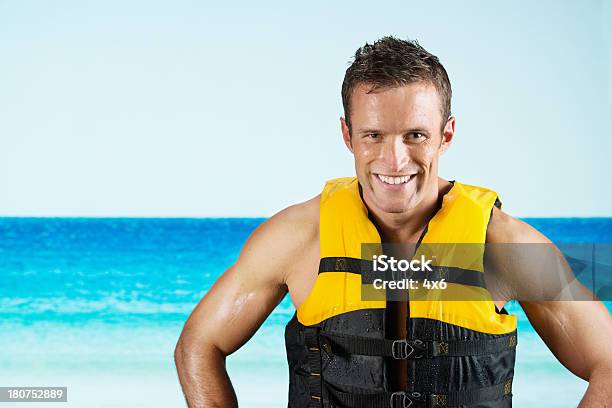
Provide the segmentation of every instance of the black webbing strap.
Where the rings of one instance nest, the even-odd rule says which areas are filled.
[[[422,282],[425,278],[431,281],[439,281],[443,279],[448,283],[453,283],[480,287],[486,288],[484,273],[480,271],[447,266],[442,266],[430,265],[431,271],[397,271],[394,276],[394,280],[407,279],[411,279]],[[333,272],[344,272],[358,274],[362,274],[363,283],[371,284],[373,280],[380,277],[380,272],[373,272],[373,264],[371,260],[363,260],[358,258],[344,257],[328,257],[320,259],[319,268],[319,274]]]
[[[399,278],[410,279],[421,281],[425,279],[432,281],[439,281],[443,279],[448,283],[453,283],[486,288],[484,273],[476,270],[464,269],[456,267],[430,265],[431,271],[419,271],[399,273]]]
[[[318,331],[320,329],[316,327],[308,327],[304,329],[305,342],[308,352],[309,373],[308,382],[309,389],[311,400],[309,408],[322,407],[322,400],[321,357]]]
[[[347,257],[326,257],[320,259],[319,268],[319,273],[330,272],[348,272],[357,274],[361,274],[361,270],[367,270],[367,268],[371,268],[372,262],[357,258]]]
[[[462,356],[495,354],[516,347],[517,343],[517,336],[515,331],[499,337],[484,339],[453,341],[431,341],[378,339],[332,333],[323,331],[318,334],[324,339],[329,342],[332,350],[336,347],[349,354],[392,357],[396,359],[412,359],[443,356]]]
[[[510,378],[499,384],[488,387],[468,390],[450,392],[446,394],[423,393],[417,392],[385,392],[370,394],[346,393],[330,388],[330,393],[334,399],[341,407],[364,408],[384,408],[453,407],[477,404],[502,398],[511,396],[512,388],[512,378]]]
[[[428,399],[432,407],[451,407],[463,405],[470,405],[498,399],[503,397],[507,397],[511,396],[512,388],[512,378],[510,378],[499,384],[488,387],[485,387],[478,389],[452,392],[447,394],[432,394],[428,395]]]
[[[408,408],[425,407],[427,396],[416,392],[385,392],[370,394],[347,393],[334,390],[329,392],[333,397],[335,403],[340,407],[363,408]]]

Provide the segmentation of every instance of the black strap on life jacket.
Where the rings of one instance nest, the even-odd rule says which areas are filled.
[[[412,279],[416,281],[421,281],[425,279],[436,281],[443,279],[448,283],[453,283],[486,288],[484,273],[476,270],[464,269],[456,267],[430,265],[431,271],[401,271],[395,272],[394,279]],[[372,283],[375,278],[380,277],[380,273],[372,270],[372,261],[348,257],[327,257],[321,259],[319,265],[319,274],[335,272],[344,272],[358,274],[362,274],[363,283]]]
[[[516,347],[517,341],[516,331],[495,338],[458,341],[434,341],[378,339],[347,335],[323,331],[318,327],[306,327],[304,331],[304,339],[308,352],[308,384],[311,400],[309,408],[321,407],[324,400],[333,400],[341,406],[356,408],[387,408],[450,407],[478,403],[497,399],[511,395],[512,378],[493,386],[469,390],[456,391],[443,394],[412,392],[389,392],[369,393],[365,390],[354,390],[354,392],[343,392],[327,384],[322,377],[321,348],[327,353],[333,353],[335,349],[350,354],[392,357],[397,359],[428,358],[443,356],[460,356],[494,354]]]
[[[500,383],[492,386],[469,390],[455,391],[444,394],[412,392],[385,392],[368,394],[340,392],[331,388],[329,392],[336,405],[340,404],[340,407],[363,408],[409,408],[453,407],[476,404],[512,396],[512,377]]]
[[[308,362],[310,370],[308,374],[308,384],[311,400],[309,408],[322,407],[322,402],[323,394],[322,390],[323,388],[321,374],[321,356],[319,338],[319,328],[315,327],[305,328],[304,335],[305,344],[308,351]]]
[[[517,343],[516,330],[505,335],[493,338],[455,341],[424,341],[416,339],[412,340],[404,340],[378,339],[321,331],[319,335],[323,341],[328,342],[331,350],[338,349],[342,352],[349,354],[392,357],[396,359],[409,359],[428,358],[442,356],[463,356],[496,354],[516,347]]]

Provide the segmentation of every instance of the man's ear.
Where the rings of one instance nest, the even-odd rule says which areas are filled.
[[[348,149],[353,153],[353,149],[352,145],[350,132],[347,125],[344,117],[340,117],[341,130],[342,132],[344,142]]]
[[[447,121],[442,132],[442,141],[439,150],[441,156],[444,152],[448,149],[452,143],[453,137],[454,137],[456,121],[455,116],[450,116]]]

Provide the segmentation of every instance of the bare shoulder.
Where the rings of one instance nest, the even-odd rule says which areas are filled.
[[[292,205],[278,212],[260,225],[253,235],[267,235],[274,241],[286,241],[290,245],[295,245],[309,240],[318,234],[319,222],[319,213],[320,195],[318,195],[304,202]],[[277,242],[282,246],[282,242]]]
[[[494,207],[487,230],[487,243],[551,243],[549,239],[532,226],[504,212],[496,207]]]
[[[491,287],[505,299],[516,299],[520,301],[527,299],[552,299],[564,289],[559,284],[571,280],[564,259],[556,246],[543,234],[527,223],[509,215],[498,209],[494,208],[487,231],[487,247],[485,253],[485,268],[487,272],[487,286],[491,281]],[[533,280],[536,275],[538,280]]]
[[[265,264],[265,268],[256,268],[260,270],[265,269],[267,277],[279,283],[285,283],[293,262],[305,248],[318,238],[320,194],[304,202],[292,205],[280,211],[259,225],[246,242],[241,252],[238,262],[241,266],[261,266]]]

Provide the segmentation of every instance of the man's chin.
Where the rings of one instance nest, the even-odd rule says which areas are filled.
[[[391,191],[381,191],[372,185],[370,188],[369,197],[365,197],[368,203],[375,206],[379,210],[386,213],[404,213],[412,208],[411,204],[414,200],[414,192],[408,193],[409,192]]]
[[[392,207],[384,208],[383,206],[382,210],[384,213],[391,214],[400,214],[404,213],[410,209],[406,207]]]
[[[410,202],[410,197],[408,197],[404,200],[399,201],[395,200],[391,201],[387,200],[376,200],[376,207],[380,210],[386,213],[395,214],[403,213],[411,209]]]

